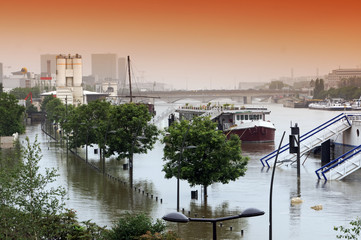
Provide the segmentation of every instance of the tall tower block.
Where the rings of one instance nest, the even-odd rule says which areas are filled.
[[[64,55],[59,55],[56,57],[57,75],[57,97],[62,100],[63,103],[71,104],[76,105],[83,104],[83,99],[82,76],[82,60],[81,55],[77,54],[74,57],[69,54],[68,56]]]

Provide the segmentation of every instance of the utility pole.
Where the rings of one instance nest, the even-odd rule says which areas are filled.
[[[293,128],[291,125],[291,135],[289,135],[289,144],[290,148],[289,149],[290,153],[296,153],[297,155],[297,190],[298,188],[297,194],[298,192],[298,197],[300,197],[300,186],[301,182],[300,169],[300,141],[299,128],[297,124],[297,122]]]

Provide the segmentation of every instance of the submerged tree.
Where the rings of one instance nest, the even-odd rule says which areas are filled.
[[[128,158],[129,160],[130,167],[132,167],[133,159],[133,154],[146,153],[148,150],[152,149],[157,139],[159,132],[154,124],[149,123],[152,117],[148,110],[147,106],[143,104],[128,103],[115,106],[111,109],[110,128],[109,128],[107,144],[108,144],[108,156],[117,153],[119,159],[124,158]]]
[[[180,169],[180,179],[187,180],[191,186],[200,185],[204,186],[204,195],[207,196],[207,187],[214,183],[219,182],[225,184],[235,180],[245,174],[248,158],[241,155],[241,143],[238,135],[231,135],[228,141],[222,131],[216,130],[216,123],[207,118],[197,117],[191,122],[185,120],[173,123],[170,127],[166,129],[167,133],[162,140],[164,144],[164,161],[166,162],[163,166],[163,170],[166,178],[178,177],[178,165]],[[188,147],[195,146],[192,148]]]
[[[13,95],[2,92],[4,93],[0,93],[0,136],[10,136],[16,132],[21,133],[25,132],[25,127],[23,122],[25,109],[24,107],[19,105],[17,99]]]

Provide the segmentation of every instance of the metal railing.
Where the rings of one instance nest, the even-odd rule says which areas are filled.
[[[360,153],[361,151],[361,145],[360,145],[343,154],[337,158],[321,167],[322,168],[317,169],[315,172],[319,180],[320,179],[321,179],[319,172],[321,171],[322,175],[327,182],[327,177],[325,176],[325,172],[326,173],[332,169],[344,163]]]
[[[347,128],[351,127],[351,124],[348,118],[348,115],[342,113],[313,129],[300,137],[300,147],[302,147],[301,143],[303,143],[308,139],[318,133],[326,129],[329,129],[330,126],[341,121],[346,120],[349,127]],[[268,162],[272,159],[275,158],[277,151],[274,151],[262,158],[260,160],[263,166],[265,166],[265,162],[269,168],[270,166]],[[329,137],[322,140],[318,140],[318,142],[311,142],[311,144],[312,145],[308,146],[308,149],[312,147],[313,146],[320,143],[320,141],[322,142],[327,140],[332,136],[329,136]],[[287,150],[289,149],[289,144],[285,144],[285,145],[281,147],[279,154],[283,153]],[[302,153],[307,150],[307,149],[303,149],[303,152],[301,149],[301,153]],[[356,115],[352,115],[353,117],[358,116]],[[303,145],[304,148],[307,148],[305,147],[307,146]],[[335,132],[334,134],[335,134],[339,132]],[[291,155],[286,155],[289,156]]]

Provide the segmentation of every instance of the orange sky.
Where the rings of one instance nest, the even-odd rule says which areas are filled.
[[[266,81],[283,76],[291,76],[291,68],[295,76],[316,75],[318,69],[320,76],[340,67],[347,68],[361,67],[361,34],[359,26],[361,22],[361,2],[354,0],[331,1],[289,0],[256,1],[244,0],[209,0],[205,1],[189,0],[107,0],[100,1],[70,0],[57,1],[47,0],[13,0],[1,2],[0,27],[0,62],[12,68],[4,68],[6,74],[24,67],[36,73],[40,71],[40,54],[52,53],[81,54],[84,60],[84,75],[90,74],[90,53],[116,53],[120,57],[131,56],[138,71],[143,73],[146,80],[163,82],[171,84],[176,88],[200,89],[219,88],[234,88],[238,82]]]

